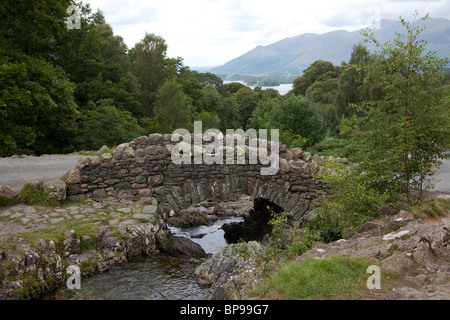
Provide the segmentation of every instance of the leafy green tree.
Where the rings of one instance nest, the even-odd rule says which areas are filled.
[[[113,99],[105,100],[101,100],[96,103],[90,102],[88,107],[90,111],[86,111],[80,116],[81,127],[79,136],[77,138],[79,145],[90,150],[96,150],[104,144],[111,147],[131,140],[139,136],[144,134],[144,132],[130,112],[118,109],[113,104]]]
[[[0,38],[7,40],[6,45],[28,55],[49,59],[54,52],[55,44],[59,43],[61,35],[67,30],[65,19],[68,15],[66,11],[68,7],[72,4],[72,0],[35,0],[31,1],[23,0],[2,0],[0,4]]]
[[[200,73],[196,71],[193,71],[194,75],[195,73],[199,82],[200,82],[203,87],[209,84],[213,85],[219,93],[223,94],[225,91],[224,92],[224,87],[223,80],[219,77],[216,75],[209,72],[204,73]]]
[[[232,98],[236,104],[238,109],[240,127],[247,129],[249,128],[249,122],[252,115],[253,111],[257,106],[259,94],[252,90],[248,87],[244,86],[244,87],[240,89],[232,95]]]
[[[369,182],[381,189],[388,189],[397,193],[400,198],[404,196],[410,201],[414,190],[422,191],[428,178],[433,174],[433,167],[440,165],[440,158],[450,157],[446,151],[450,144],[450,122],[449,109],[442,101],[444,91],[440,89],[442,73],[442,68],[448,63],[448,59],[439,59],[434,52],[426,51],[426,42],[419,37],[424,28],[418,23],[412,24],[401,18],[406,34],[398,33],[396,40],[380,44],[371,32],[365,31],[364,36],[378,47],[380,60],[369,65],[368,75],[378,80],[377,84],[383,92],[383,99],[376,101],[368,101],[365,105],[364,127],[362,131],[356,131],[352,138],[357,141],[360,149],[359,160],[362,169],[365,173]],[[426,20],[427,16],[420,20]]]
[[[238,107],[232,98],[224,98],[217,113],[219,117],[220,121],[220,131],[224,132],[228,129],[234,129],[243,128],[240,125],[240,119],[239,114]]]
[[[200,102],[201,109],[202,109],[209,112],[217,112],[222,108],[223,98],[212,84],[207,84],[203,87],[202,92],[202,98]]]
[[[230,96],[236,93],[241,89],[245,88],[249,88],[244,85],[244,84],[237,82],[232,82],[225,85],[224,86],[226,95]]]
[[[334,102],[336,98],[338,83],[338,78],[333,77],[315,81],[312,85],[308,87],[305,96],[317,105],[319,111],[322,116],[330,129],[335,129],[339,122],[336,107]]]
[[[251,118],[249,123],[251,128],[258,129],[263,128],[267,128],[270,119],[270,115],[273,109],[277,108],[280,103],[280,99],[272,99],[270,100],[263,100],[259,102],[257,106],[254,110]]]
[[[351,105],[359,105],[362,101],[373,100],[375,96],[367,94],[371,91],[372,84],[367,77],[367,65],[377,59],[374,55],[370,53],[366,46],[361,43],[353,45],[353,50],[348,64],[343,63],[342,70],[339,77],[335,101],[337,108],[337,113],[339,120],[344,116],[348,117],[355,113],[356,109],[351,107]]]
[[[153,104],[156,99],[156,94],[159,89],[167,78],[166,67],[166,58],[167,44],[163,38],[154,34],[146,34],[142,40],[136,44],[132,53],[134,65],[133,66],[133,72],[140,86],[140,102],[143,108],[143,116],[153,116]]]
[[[197,113],[194,117],[194,121],[201,121],[202,123],[202,127],[203,131],[205,131],[209,129],[219,129],[220,127],[220,121],[219,117],[216,113],[212,113],[205,111],[201,111],[203,112]]]
[[[293,83],[293,87],[292,92],[296,95],[306,95],[307,89],[317,81],[325,80],[331,78],[336,78],[339,76],[340,68],[335,66],[329,61],[318,60],[313,63],[305,70],[303,75],[295,79]]]
[[[182,85],[178,83],[176,79],[173,78],[166,81],[157,92],[154,111],[154,115],[160,127],[162,133],[172,133],[175,129],[182,128],[190,129],[193,125],[192,120],[193,109],[191,104],[191,100],[183,91]]]
[[[325,136],[327,132],[326,124],[315,105],[308,99],[302,96],[296,96],[290,95],[282,99],[279,106],[272,109],[269,116],[269,120],[267,124],[267,128],[279,129],[282,142],[289,146],[293,146],[293,142],[296,142],[299,146],[308,147],[320,142]],[[289,141],[283,141],[283,133],[285,136]]]
[[[77,106],[73,98],[74,86],[67,78],[63,70],[50,64],[42,59],[30,56],[17,52],[0,49],[0,156],[9,156],[13,154],[37,154],[73,151],[69,136],[73,136],[76,127],[75,120],[78,114]]]

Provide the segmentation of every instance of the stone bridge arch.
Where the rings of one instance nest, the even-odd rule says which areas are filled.
[[[255,198],[265,199],[293,214],[296,221],[308,211],[317,191],[324,186],[313,179],[313,174],[322,168],[318,165],[325,157],[313,156],[299,149],[287,150],[286,146],[268,143],[268,153],[271,147],[278,147],[278,155],[279,169],[275,175],[261,175],[261,168],[269,166],[259,162],[251,164],[246,157],[245,163],[221,164],[175,164],[170,154],[179,141],[172,141],[172,134],[152,134],[148,136],[139,137],[128,143],[119,145],[112,154],[104,153],[97,158],[87,157],[80,161],[76,167],[65,174],[62,179],[67,183],[67,194],[69,198],[87,197],[96,198],[110,197],[157,204],[156,212],[166,219],[170,216],[194,204],[209,200],[218,202],[234,200],[240,195],[249,195]],[[245,153],[249,152],[252,139],[245,138]],[[235,147],[235,155],[243,151]],[[192,142],[195,137],[191,135]]]

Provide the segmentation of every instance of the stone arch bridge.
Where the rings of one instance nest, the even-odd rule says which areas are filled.
[[[175,164],[172,157],[173,148],[179,143],[169,134],[152,134],[148,136],[139,137],[128,143],[119,145],[112,154],[106,153],[101,155],[96,159],[88,157],[79,161],[77,167],[66,173],[63,178],[67,185],[68,198],[87,197],[97,198],[110,197],[148,202],[157,201],[157,213],[166,219],[170,216],[197,203],[208,200],[219,202],[236,200],[239,195],[249,195],[257,199],[262,198],[275,204],[284,210],[294,214],[293,219],[297,220],[308,211],[317,190],[324,187],[313,179],[313,174],[322,168],[318,165],[326,158],[312,155],[299,149],[287,150],[286,146],[280,144],[268,143],[267,152],[276,147],[278,151],[277,161],[279,165],[278,173],[271,175],[261,175],[261,168],[266,167],[259,161],[252,164],[246,156],[245,163],[221,164],[193,164]],[[235,146],[235,160],[239,152],[249,155],[253,140],[246,137],[244,149]],[[195,137],[191,135],[192,142]]]

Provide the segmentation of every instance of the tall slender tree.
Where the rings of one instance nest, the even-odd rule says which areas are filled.
[[[376,80],[383,93],[383,98],[376,101],[368,101],[365,105],[366,116],[364,128],[353,137],[359,141],[361,167],[367,176],[369,182],[377,185],[382,188],[390,188],[411,201],[414,190],[423,191],[425,181],[433,174],[433,167],[440,164],[439,158],[448,157],[446,151],[450,143],[450,119],[448,106],[441,103],[443,92],[440,87],[441,83],[442,68],[448,63],[448,59],[439,59],[434,52],[426,51],[426,42],[419,36],[425,28],[421,23],[427,19],[428,15],[418,21],[411,23],[402,18],[400,19],[405,29],[405,34],[397,33],[396,40],[380,44],[371,31],[362,32],[366,40],[372,42],[378,47],[380,59],[369,65],[368,76]]]

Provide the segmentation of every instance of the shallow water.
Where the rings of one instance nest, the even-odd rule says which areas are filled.
[[[81,290],[72,290],[62,287],[46,297],[46,300],[174,300],[198,300],[203,298],[208,291],[198,286],[194,277],[195,268],[203,261],[192,259],[188,260],[164,256],[148,257],[142,262],[132,262],[114,265],[105,273],[81,279]],[[231,218],[224,220],[218,220],[211,226],[201,226],[183,229],[171,227],[171,231],[174,235],[187,237],[200,244],[207,253],[214,253],[228,244],[223,237],[224,233],[220,226],[226,223],[242,221],[242,218]]]
[[[224,231],[220,228],[225,224],[235,222],[239,222],[243,221],[243,218],[237,217],[232,217],[225,219],[221,220],[217,220],[213,225],[209,226],[198,226],[189,228],[185,228],[169,227],[170,230],[174,235],[186,237],[199,244],[200,244],[206,253],[215,253],[227,245],[227,244],[224,238]]]
[[[61,288],[45,299],[60,300],[193,300],[200,299],[205,295],[206,289],[199,288],[192,274],[200,262],[162,256],[160,257],[148,257],[142,262],[133,262],[114,265],[107,272],[100,274],[81,280],[81,290],[70,290],[66,288]]]

